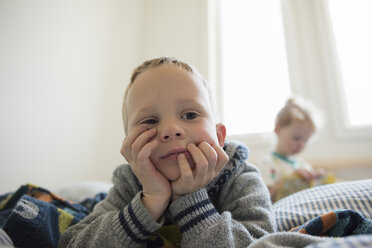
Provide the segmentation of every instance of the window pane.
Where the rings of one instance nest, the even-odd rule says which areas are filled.
[[[250,133],[271,132],[274,127],[274,121],[276,113],[283,104],[290,93],[286,55],[280,4],[279,0],[222,0],[220,8],[221,18],[222,82],[223,107],[222,112],[223,121],[228,128],[228,135]]]
[[[343,82],[343,86],[348,114],[350,124],[356,126],[372,124],[372,116],[370,109],[372,105],[372,69],[371,71],[372,60],[372,1],[368,0],[330,0],[329,4],[332,24],[336,42],[342,75]]]

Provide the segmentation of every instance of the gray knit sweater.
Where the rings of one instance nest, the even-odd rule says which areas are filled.
[[[66,230],[61,237],[58,247],[145,247],[149,236],[165,224],[174,224],[178,226],[182,234],[181,247],[246,247],[255,240],[274,230],[275,224],[271,209],[269,193],[260,176],[257,168],[247,162],[248,152],[244,145],[236,142],[225,143],[224,149],[229,156],[229,161],[219,174],[207,187],[186,195],[171,203],[159,221],[155,221],[143,205],[141,199],[141,186],[128,165],[121,165],[113,173],[113,185],[106,199],[96,205],[92,213],[80,222]]]

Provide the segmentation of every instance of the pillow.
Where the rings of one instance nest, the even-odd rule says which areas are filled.
[[[67,185],[53,191],[55,194],[63,198],[64,199],[76,202],[81,202],[86,199],[89,198],[93,198],[96,194],[101,193],[108,193],[109,190],[112,186],[112,184],[110,183],[99,181],[87,181],[83,182],[79,182]]]
[[[325,241],[314,243],[307,246],[304,248],[321,248],[338,247],[342,248],[343,247],[347,247],[368,248],[372,247],[372,235],[352,235],[346,237],[335,239],[328,239]]]
[[[288,231],[294,227],[298,226],[322,214],[339,209],[349,209],[357,211],[366,218],[372,218],[372,179],[365,180],[359,180],[342,182],[324,185],[319,186],[303,190],[288,196],[278,201],[273,204],[273,209],[277,224],[278,231]]]

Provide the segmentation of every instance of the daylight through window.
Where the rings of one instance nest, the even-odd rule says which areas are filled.
[[[221,89],[223,101],[222,117],[223,121],[228,127],[228,134],[232,135],[271,132],[274,127],[275,114],[284,103],[290,92],[286,54],[282,21],[280,1],[274,0],[222,0],[220,9],[222,72],[222,85]]]

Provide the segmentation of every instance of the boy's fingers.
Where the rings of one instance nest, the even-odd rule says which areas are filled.
[[[134,128],[127,136],[126,136],[124,141],[127,143],[131,144],[136,140],[139,135],[149,129],[145,128],[147,127],[142,126]]]
[[[131,151],[132,149],[132,154],[138,154],[140,151],[145,145],[147,143],[156,135],[156,129],[151,129],[143,132],[139,135],[137,137],[133,142],[130,147]]]
[[[218,175],[219,173],[226,164],[228,162],[229,158],[225,151],[224,152],[223,148],[218,145],[214,145],[213,147],[217,154],[217,161],[215,169],[215,171],[217,174]]]
[[[218,157],[217,158],[217,153],[211,145],[206,142],[201,142],[198,147],[206,158],[208,162],[208,173],[214,172]]]
[[[195,166],[196,180],[198,180],[206,174],[208,169],[208,161],[206,157],[205,157],[203,153],[195,144],[191,143],[187,145],[187,149],[188,149],[196,165]]]
[[[131,147],[133,143],[141,133],[145,132],[148,129],[144,127],[139,127],[137,128],[136,128],[130,133],[126,136],[123,142],[121,149],[121,154],[125,157],[127,158],[129,151],[131,151]]]
[[[189,186],[191,186],[193,181],[193,171],[192,171],[185,155],[184,154],[180,154],[177,158],[180,170],[181,177],[180,175],[180,177],[183,183]]]
[[[149,160],[150,155],[154,148],[158,145],[158,141],[154,140],[150,142],[149,142],[146,144],[144,146],[140,151],[138,154],[138,161],[140,165],[144,165],[147,166],[150,161]]]

